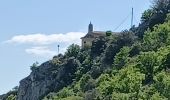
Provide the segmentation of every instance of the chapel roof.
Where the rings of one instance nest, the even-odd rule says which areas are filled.
[[[83,37],[80,39],[85,38],[94,38],[99,37],[106,36],[106,32],[104,31],[95,31],[88,33]],[[112,34],[117,34],[119,32],[112,32]]]

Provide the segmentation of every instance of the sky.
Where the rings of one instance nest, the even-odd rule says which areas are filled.
[[[48,60],[52,59],[53,56],[58,54],[57,45],[60,45],[60,53],[64,53],[69,45],[73,43],[81,45],[80,37],[84,36],[87,32],[88,25],[91,21],[94,26],[94,30],[99,31],[105,31],[109,30],[117,32],[130,28],[130,19],[131,7],[134,6],[134,24],[137,25],[140,23],[140,18],[143,11],[149,8],[151,4],[150,0],[0,0],[0,94],[6,93],[14,87],[19,85],[19,81],[30,74],[30,66],[37,61],[40,64]],[[123,21],[125,22],[120,25]]]

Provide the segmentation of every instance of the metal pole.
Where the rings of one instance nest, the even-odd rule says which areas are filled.
[[[59,49],[60,45],[58,45],[58,55],[59,53]]]
[[[132,6],[132,11],[131,22],[131,29],[133,26],[133,21],[134,13],[133,8]]]

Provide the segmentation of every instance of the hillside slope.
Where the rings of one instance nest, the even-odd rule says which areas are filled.
[[[51,60],[44,63],[39,66],[36,63],[31,66],[32,71],[30,75],[24,79],[20,81],[19,88],[15,89],[4,95],[0,96],[0,99],[5,100],[169,100],[170,98],[170,12],[170,0],[155,0],[155,1],[152,7],[144,12],[142,16],[141,23],[138,27],[134,27],[129,30],[122,31],[120,34],[116,34],[101,38],[96,39],[92,44],[92,47],[88,48],[82,49],[77,45],[73,44],[69,47],[64,55],[60,54],[56,56]]]

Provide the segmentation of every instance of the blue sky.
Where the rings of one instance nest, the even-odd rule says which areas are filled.
[[[18,85],[20,80],[29,75],[30,71],[30,65],[37,61],[41,63],[50,59],[57,53],[57,45],[60,44],[61,48],[60,52],[64,52],[68,45],[75,43],[80,44],[80,37],[84,35],[87,31],[87,26],[91,20],[95,30],[107,31],[105,30],[119,31],[130,28],[130,16],[132,4],[134,7],[134,24],[138,25],[140,21],[141,14],[144,10],[148,9],[150,4],[151,4],[150,0],[88,0],[0,0],[0,81],[0,94],[7,92],[15,86]],[[116,30],[114,29],[128,16],[129,16],[127,20]]]

